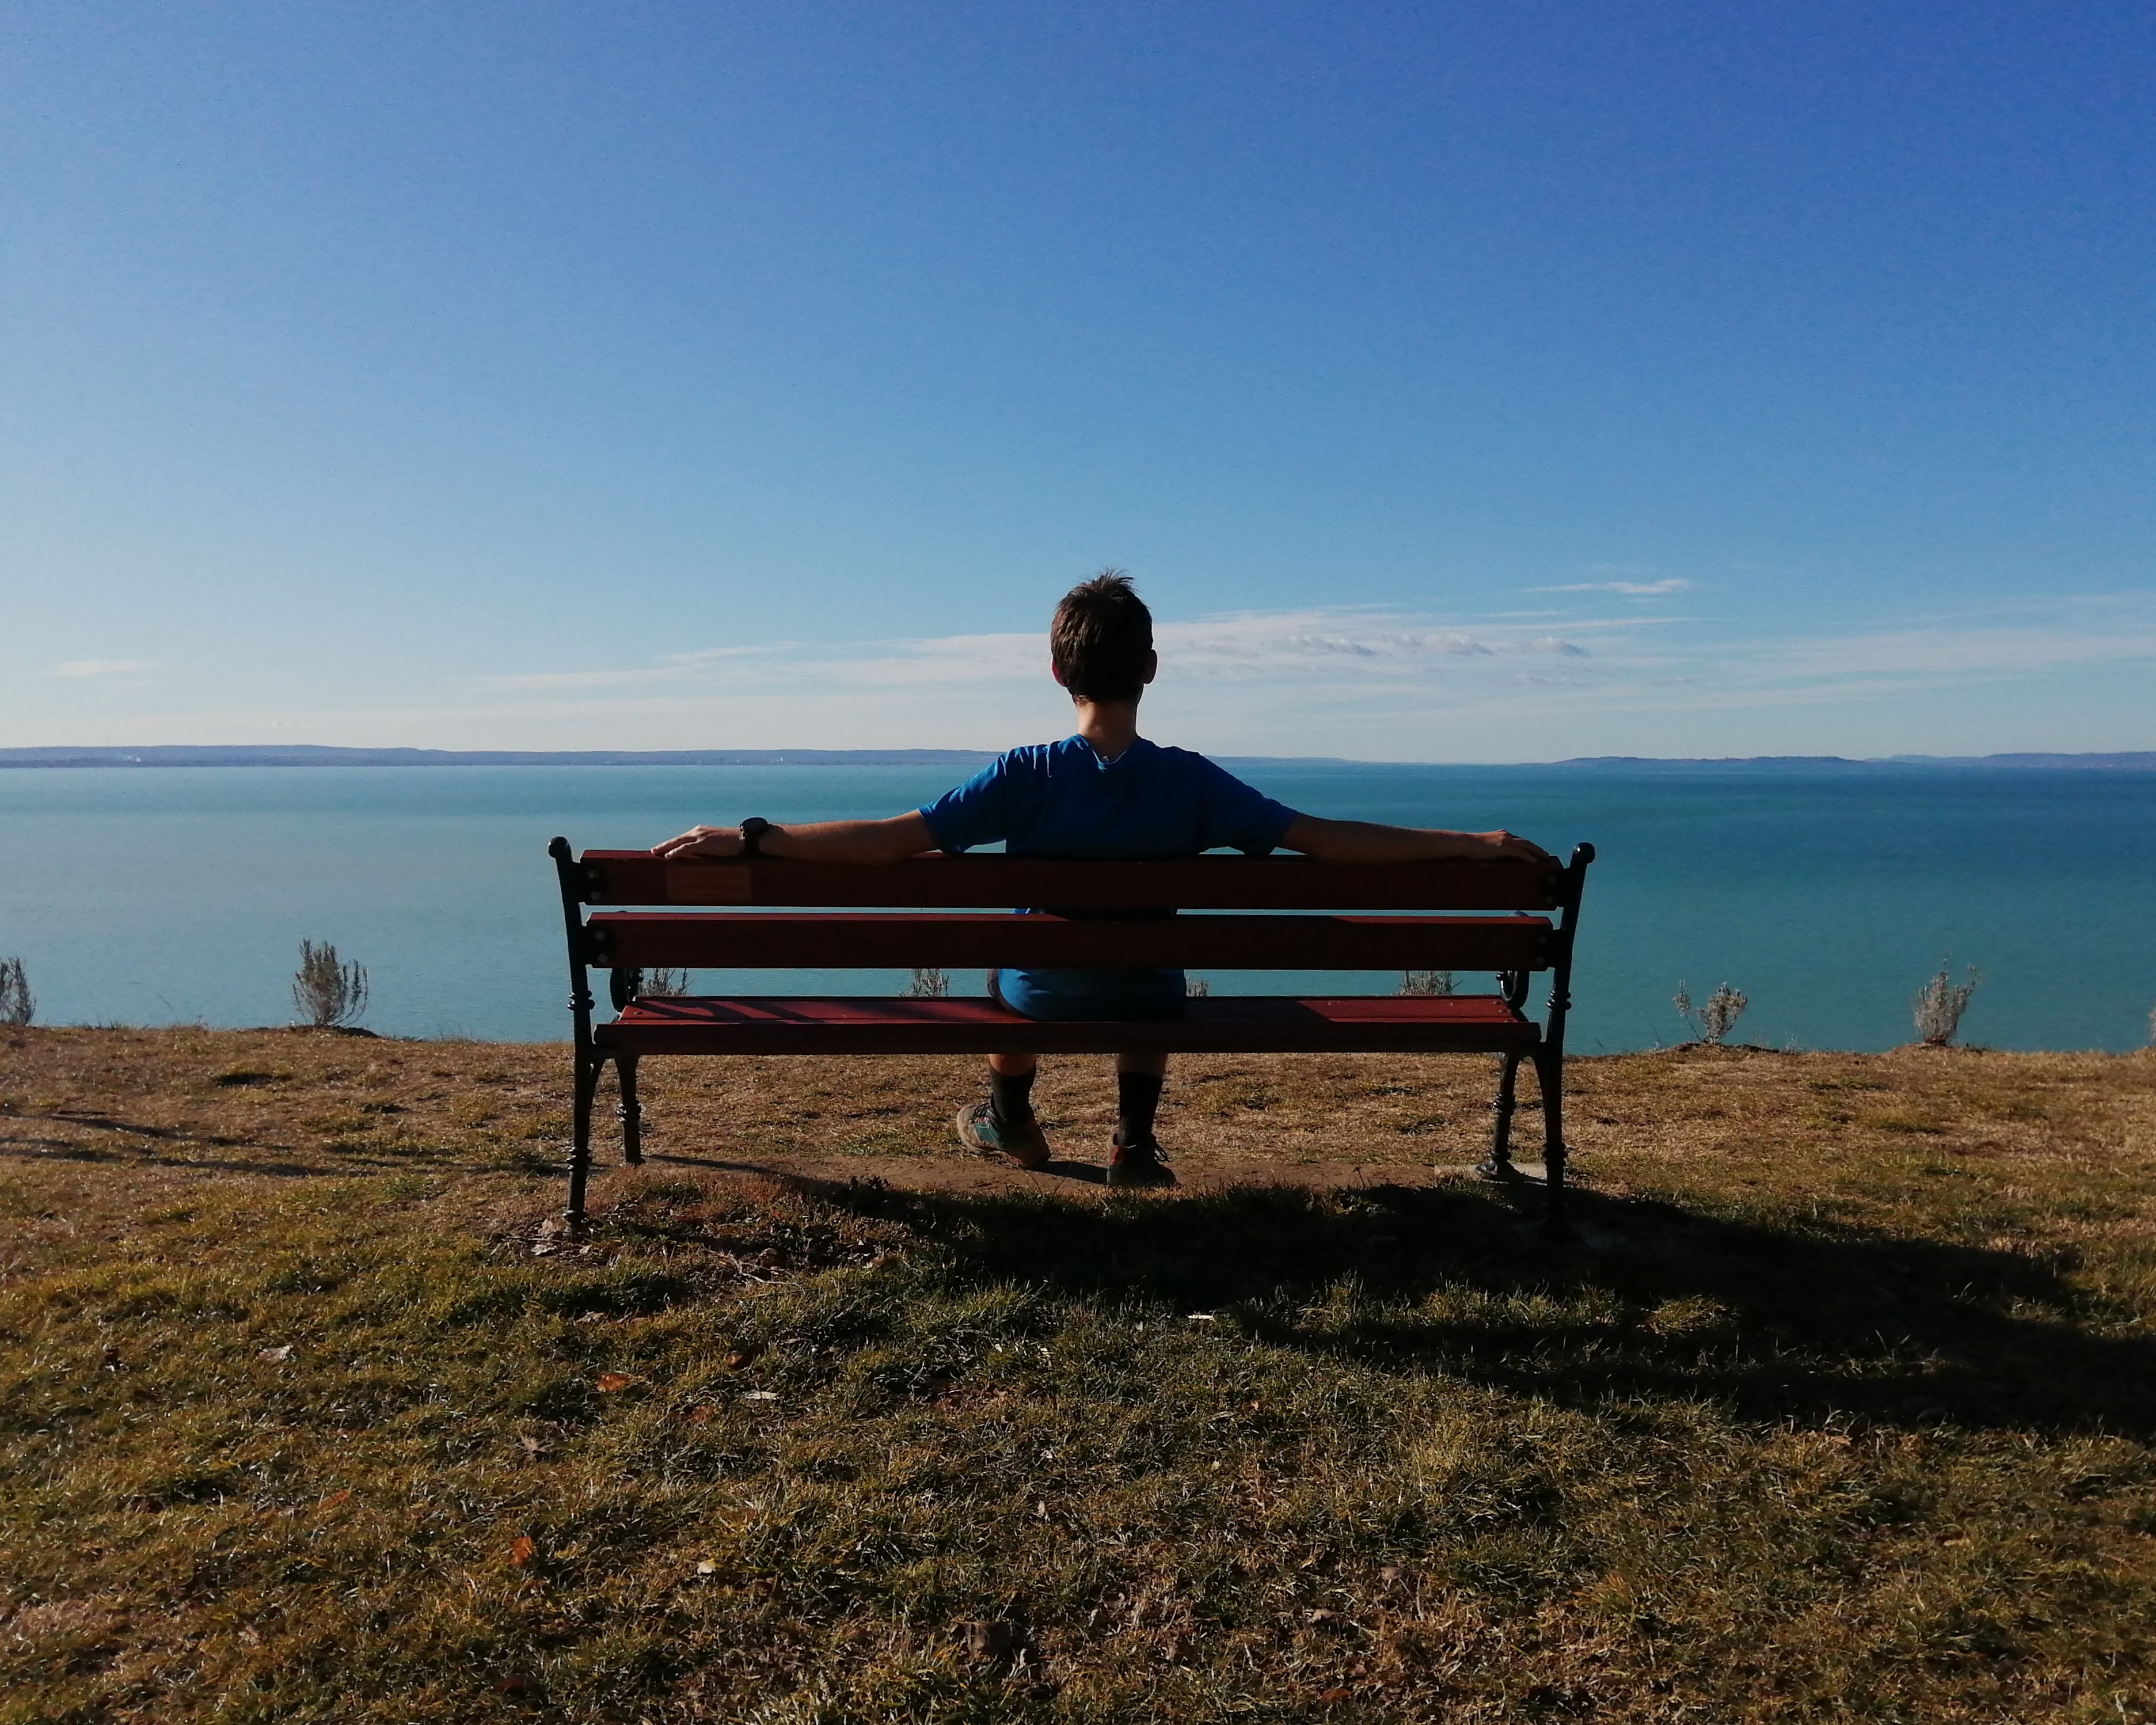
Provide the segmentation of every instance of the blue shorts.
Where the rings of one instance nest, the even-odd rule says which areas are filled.
[[[1184,1010],[1187,983],[1182,969],[1002,969],[991,973],[990,991],[1006,1008],[1029,1019],[1050,1021],[1157,1021],[1180,1017]]]

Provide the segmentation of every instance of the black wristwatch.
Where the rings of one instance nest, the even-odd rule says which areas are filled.
[[[759,858],[762,854],[760,848],[761,841],[766,834],[783,829],[762,817],[752,817],[741,823],[739,834],[742,843],[742,855],[750,858]]]

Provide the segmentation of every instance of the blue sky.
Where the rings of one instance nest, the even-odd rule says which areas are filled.
[[[1132,570],[1163,626],[1151,734],[1219,751],[1422,758],[2156,747],[2155,12],[2056,6],[1225,4],[59,5],[19,0],[0,18],[0,588],[8,621],[0,744],[290,742],[506,747],[991,746],[1057,734],[1068,711],[1040,670],[1045,614],[1065,586],[1106,564]]]

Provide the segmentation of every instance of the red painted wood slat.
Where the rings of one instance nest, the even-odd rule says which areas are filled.
[[[1170,1052],[1526,1052],[1538,1044],[1541,1029],[1493,996],[1430,998],[1235,997],[1192,999],[1183,1016],[1170,1021],[1052,1023],[1025,1019],[984,999],[891,999],[868,997],[755,997],[655,999],[634,1003],[614,1022],[594,1027],[599,1045],[630,1055],[814,1055],[1042,1053]]]
[[[1073,967],[1187,966],[1214,969],[1391,969],[1445,967],[1478,972],[1546,968],[1552,924],[1541,916],[1200,916],[1135,922],[1070,920],[1048,915],[968,914],[615,911],[590,917],[596,962],[619,968],[724,968]]]
[[[594,904],[958,908],[1026,906],[1075,909],[1368,910],[1538,911],[1555,908],[1561,865],[1522,861],[1333,864],[1293,856],[1258,858],[1219,855],[1142,861],[1072,861],[991,855],[931,855],[875,865],[804,862],[788,859],[663,860],[645,851],[585,851],[578,863],[589,881],[585,901]]]

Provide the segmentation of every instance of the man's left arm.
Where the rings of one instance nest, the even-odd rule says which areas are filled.
[[[1482,833],[1414,829],[1368,822],[1334,820],[1296,813],[1278,841],[1284,847],[1324,861],[1380,862],[1433,860],[1548,860],[1548,854],[1532,842],[1502,830]]]

